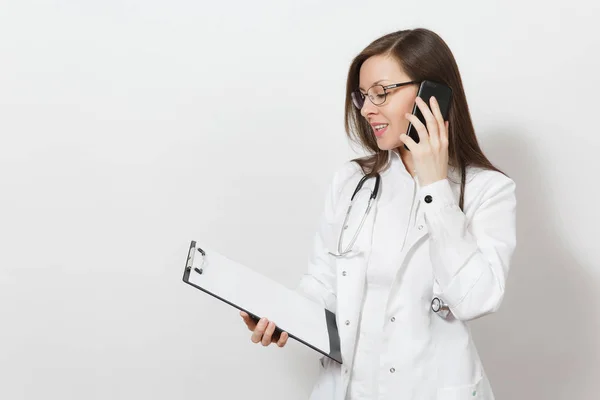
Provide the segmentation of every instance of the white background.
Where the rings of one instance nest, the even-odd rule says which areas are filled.
[[[351,59],[371,41],[388,32],[419,26],[434,30],[447,41],[459,63],[476,130],[487,156],[518,183],[518,245],[502,310],[473,324],[474,335],[498,399],[597,399],[600,388],[600,266],[598,187],[600,62],[600,7],[596,1],[460,1],[271,1],[57,1],[0,1],[0,399],[306,399],[316,375],[318,354],[293,341],[284,349],[256,346],[235,310],[182,283],[183,263],[190,240],[202,241],[292,288],[305,270],[310,244],[332,171],[354,154],[343,133],[343,103],[346,75]]]

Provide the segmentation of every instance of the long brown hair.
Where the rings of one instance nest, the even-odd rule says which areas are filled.
[[[403,30],[387,34],[375,40],[354,58],[349,68],[346,90],[345,111],[345,129],[349,138],[363,147],[370,155],[352,160],[360,165],[364,173],[370,175],[380,172],[387,166],[388,152],[380,150],[368,122],[352,104],[351,92],[358,89],[360,68],[367,59],[377,55],[390,56],[396,60],[412,81],[430,80],[446,84],[452,88],[453,96],[448,117],[449,123],[449,164],[460,172],[461,180],[461,188],[459,206],[463,210],[467,166],[479,167],[504,173],[495,167],[482,152],[475,134],[459,70],[451,50],[439,35],[427,29],[420,28],[411,30]]]

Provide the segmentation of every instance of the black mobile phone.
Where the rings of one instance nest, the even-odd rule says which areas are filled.
[[[433,95],[435,97],[439,105],[441,113],[445,121],[447,121],[452,97],[452,89],[448,86],[442,83],[424,80],[420,86],[417,96],[422,98],[429,107],[430,105],[430,99]],[[409,125],[407,131],[407,135],[413,139],[418,144],[420,140],[417,130],[409,120]],[[414,115],[426,126],[426,121],[416,103],[415,104],[412,113]],[[405,144],[404,146],[408,151],[409,149]]]

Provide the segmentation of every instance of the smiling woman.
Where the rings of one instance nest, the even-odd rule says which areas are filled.
[[[514,182],[494,167],[483,154],[476,139],[457,65],[448,47],[438,35],[426,28],[391,33],[374,41],[352,61],[349,71],[346,92],[346,131],[350,138],[361,143],[370,155],[347,162],[333,176],[308,269],[299,284],[298,290],[336,314],[343,365],[326,358],[321,360],[319,377],[310,398],[316,400],[410,399],[421,400],[495,399],[466,322],[496,311],[502,302],[507,274],[516,244],[515,219],[516,200]],[[438,82],[450,87],[453,95],[447,122],[435,97],[428,104],[418,96],[419,84],[424,80]],[[275,323],[265,318],[257,324],[242,313],[255,343],[285,345],[287,335],[275,336]],[[418,143],[406,134],[410,123],[418,132]],[[411,113],[416,105],[422,114],[425,124]]]
[[[407,130],[410,120],[405,114],[411,114],[417,96],[418,84],[424,80],[430,80],[446,84],[453,89],[453,98],[449,113],[447,133],[448,141],[448,155],[450,165],[460,171],[461,187],[459,206],[463,209],[466,172],[465,168],[469,166],[499,171],[482,152],[476,137],[458,67],[451,51],[439,35],[427,29],[415,29],[390,33],[374,41],[355,57],[349,69],[346,88],[345,127],[349,137],[363,146],[372,155],[364,159],[356,160],[367,174],[381,171],[387,162],[388,153],[384,150],[399,148],[402,153],[403,143],[400,138]],[[380,105],[368,100],[357,104],[355,98],[361,96],[367,89],[371,92],[367,99],[377,98],[382,100]],[[378,124],[388,124],[387,129],[379,131],[374,128]],[[402,161],[412,164],[412,158],[407,155]],[[410,164],[410,171],[414,170]]]

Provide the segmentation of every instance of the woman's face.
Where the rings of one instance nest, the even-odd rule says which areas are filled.
[[[386,89],[387,94],[385,102],[378,106],[374,105],[367,96],[361,111],[361,115],[366,118],[377,141],[378,147],[382,150],[389,150],[397,148],[405,149],[399,138],[402,133],[406,133],[409,123],[404,115],[412,112],[418,90],[419,84],[412,84],[392,89]],[[359,76],[359,90],[366,95],[368,89],[375,84],[387,85],[411,81],[410,77],[403,71],[398,62],[388,56],[372,56],[362,64]],[[388,125],[381,130],[379,125]]]

